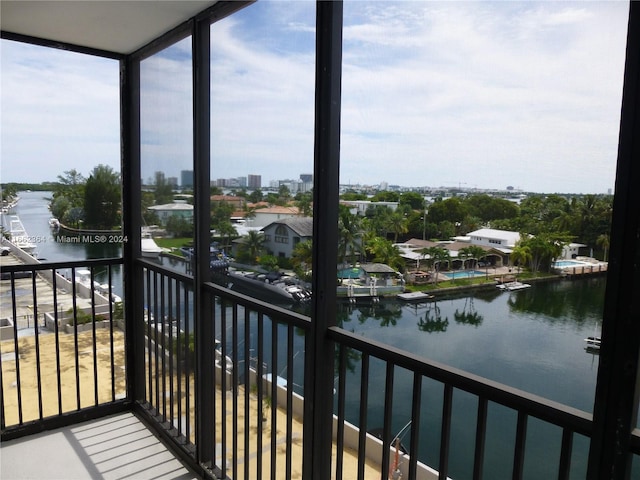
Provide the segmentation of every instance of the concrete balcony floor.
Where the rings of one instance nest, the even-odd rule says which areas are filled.
[[[0,477],[4,480],[48,479],[52,480],[121,479],[176,479],[185,480],[198,478],[195,474],[189,471],[142,422],[131,413],[124,413],[100,419],[5,442],[0,445]]]

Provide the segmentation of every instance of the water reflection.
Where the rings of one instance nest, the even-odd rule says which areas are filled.
[[[537,285],[534,289],[521,292],[517,295],[509,295],[508,304],[512,312],[533,313],[543,316],[549,321],[553,322],[559,320],[564,322],[571,321],[580,324],[584,323],[586,319],[601,318],[603,309],[606,280],[605,275],[576,281],[555,281]]]
[[[477,327],[481,324],[483,320],[483,316],[476,311],[474,304],[474,297],[469,297],[465,299],[464,306],[461,311],[458,309],[455,310],[454,316],[454,320],[459,323],[472,325]]]

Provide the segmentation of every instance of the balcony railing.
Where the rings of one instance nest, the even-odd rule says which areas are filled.
[[[194,468],[221,478],[292,478],[303,469],[303,444],[312,420],[304,415],[305,365],[312,322],[305,316],[244,296],[212,283],[203,284],[201,293],[213,312],[211,328],[203,328],[195,314],[193,278],[143,260],[139,264],[143,288],[140,313],[125,321],[111,283],[115,270],[122,268],[120,260],[92,260],[81,262],[6,266],[2,272],[2,310],[9,326],[3,326],[0,367],[2,386],[2,438],[7,439],[118,410],[137,408]],[[326,392],[326,401],[334,404],[333,443],[323,447],[332,450],[332,469],[339,478],[447,478],[452,457],[469,464],[472,478],[480,479],[487,470],[487,447],[498,433],[491,426],[491,413],[496,407],[508,411],[513,423],[506,438],[513,451],[501,452],[513,478],[525,477],[530,445],[544,445],[560,479],[585,469],[586,455],[577,455],[592,435],[592,415],[428,360],[332,326],[327,334],[335,346],[335,390]],[[471,446],[455,432],[460,409],[475,410],[475,421],[461,426],[473,432]],[[143,372],[127,376],[127,370],[139,367],[126,363],[125,349],[142,344]],[[137,323],[143,338],[125,341],[126,322]],[[640,455],[640,436],[635,430],[629,454]],[[141,379],[133,390],[144,393],[130,399],[127,379]],[[94,282],[98,272],[109,279],[105,288]],[[428,416],[435,428],[421,428]],[[410,407],[399,408],[399,394]],[[205,429],[210,441],[198,443]],[[400,452],[401,441],[409,444],[405,452]],[[79,319],[90,318],[83,326]]]
[[[0,285],[2,296],[0,337],[2,397],[2,434],[4,438],[40,430],[47,424],[52,427],[66,422],[65,418],[75,413],[84,418],[107,412],[105,406],[115,406],[126,399],[123,322],[121,304],[113,288],[114,268],[120,268],[121,259],[24,265],[3,265]],[[96,280],[98,274],[108,282],[101,284]]]

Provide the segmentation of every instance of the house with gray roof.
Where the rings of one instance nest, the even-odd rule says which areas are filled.
[[[275,221],[264,227],[262,231],[265,237],[264,246],[268,253],[277,257],[291,258],[293,250],[298,243],[312,239],[313,223],[313,218],[309,217],[296,217],[292,218],[286,218]]]

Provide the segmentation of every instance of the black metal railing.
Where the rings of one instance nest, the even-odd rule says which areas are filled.
[[[304,417],[305,361],[311,326],[309,317],[256,300],[213,283],[204,283],[201,294],[207,296],[213,309],[213,324],[207,342],[198,342],[199,331],[194,310],[193,278],[142,261],[144,309],[133,321],[142,324],[144,380],[142,406],[152,423],[182,450],[194,468],[201,467],[220,478],[290,478],[303,467],[302,444],[310,419]],[[525,477],[530,445],[545,443],[557,478],[568,478],[583,469],[584,456],[576,456],[576,443],[583,450],[592,434],[591,414],[440,364],[332,326],[327,335],[335,346],[335,387],[325,398],[334,404],[333,444],[322,447],[336,450],[332,460],[336,478],[348,478],[347,471],[362,479],[371,467],[383,478],[397,470],[406,478],[448,478],[452,458],[469,464],[469,478],[480,479],[494,460],[488,454],[497,434],[491,427],[491,414],[498,407],[511,413],[512,423],[506,436],[512,451],[500,453],[512,479]],[[133,408],[127,393],[125,357],[124,323],[113,284],[122,263],[118,259],[4,267],[2,273],[2,301],[11,337],[0,342],[0,362],[3,440],[34,432],[63,421],[67,423],[119,409]],[[456,432],[461,408],[476,413],[461,427],[473,430],[471,445]],[[208,403],[198,403],[195,392],[203,384],[215,385]],[[213,443],[197,445],[197,429],[212,428]],[[640,456],[640,430],[633,431],[629,455]],[[198,364],[210,361],[212,378],[198,377]],[[539,429],[539,424],[549,425],[554,431],[543,439],[531,433]],[[214,420],[207,428],[201,424],[202,409]],[[406,437],[409,447],[402,453],[396,453]],[[212,461],[199,465],[199,451]],[[431,428],[420,428],[429,416]],[[203,353],[196,348],[202,344],[210,346]],[[347,452],[356,452],[355,459],[347,457]],[[402,409],[398,391],[405,397]],[[79,414],[76,420],[68,414]]]
[[[149,414],[178,446],[197,460],[198,408],[206,409],[214,420],[212,444],[200,447],[209,450],[203,457],[216,459],[204,466],[219,477],[244,478],[291,478],[292,469],[301,470],[301,456],[294,455],[295,446],[302,435],[302,408],[305,332],[310,327],[308,318],[209,283],[205,285],[203,294],[207,295],[213,308],[213,327],[207,342],[199,342],[200,331],[195,323],[193,281],[189,276],[144,263],[145,383],[144,407]],[[210,404],[198,406],[196,389],[200,384],[215,385]],[[211,378],[202,378],[196,370],[198,358],[213,365]],[[207,351],[197,353],[197,345],[208,345]],[[279,449],[284,449],[284,455],[277,454]]]
[[[121,403],[126,397],[126,386],[124,356],[124,320],[121,299],[116,292],[121,290],[113,286],[122,262],[119,258],[58,263],[7,265],[3,266],[0,280],[2,321],[0,337],[1,424],[3,439],[43,429],[45,425],[55,426],[75,413],[86,419],[89,410]],[[104,414],[108,411],[103,408],[95,411],[94,415]]]
[[[372,361],[381,361],[385,384],[385,393],[382,410],[383,416],[377,422],[383,425],[381,467],[384,472],[393,470],[397,467],[392,456],[398,431],[392,429],[391,421],[398,412],[393,407],[395,381],[400,370],[410,379],[406,384],[411,386],[410,403],[411,407],[402,419],[410,429],[410,449],[406,452],[409,457],[402,456],[404,478],[415,478],[420,467],[426,472],[419,464],[421,442],[425,439],[420,434],[421,418],[425,415],[423,397],[427,380],[433,397],[433,390],[440,390],[440,400],[431,404],[431,410],[438,410],[440,423],[436,440],[438,453],[437,464],[432,465],[439,475],[432,478],[447,478],[450,466],[449,461],[452,450],[457,448],[451,443],[454,395],[464,391],[475,398],[476,417],[474,425],[466,425],[467,429],[475,429],[475,445],[465,451],[466,461],[472,464],[471,470],[473,478],[482,478],[484,469],[485,449],[487,438],[487,414],[491,404],[501,405],[514,412],[515,420],[515,434],[508,444],[514,445],[511,460],[505,460],[512,468],[510,475],[514,478],[522,478],[527,448],[527,425],[531,417],[559,427],[561,432],[557,478],[569,478],[571,464],[573,439],[575,435],[590,437],[592,425],[591,415],[586,413],[447,366],[438,364],[381,343],[363,338],[338,328],[331,328],[330,337],[340,346],[339,363],[339,385],[337,397],[338,427],[338,452],[342,449],[344,441],[343,433],[345,420],[345,392],[344,379],[347,373],[347,356],[354,358],[354,351],[360,362],[361,385],[359,423],[358,456],[360,479],[367,455],[366,431],[369,423],[367,416],[369,401],[367,386],[369,382]],[[338,479],[341,466],[338,461],[336,473]],[[461,456],[458,450],[458,463]]]

